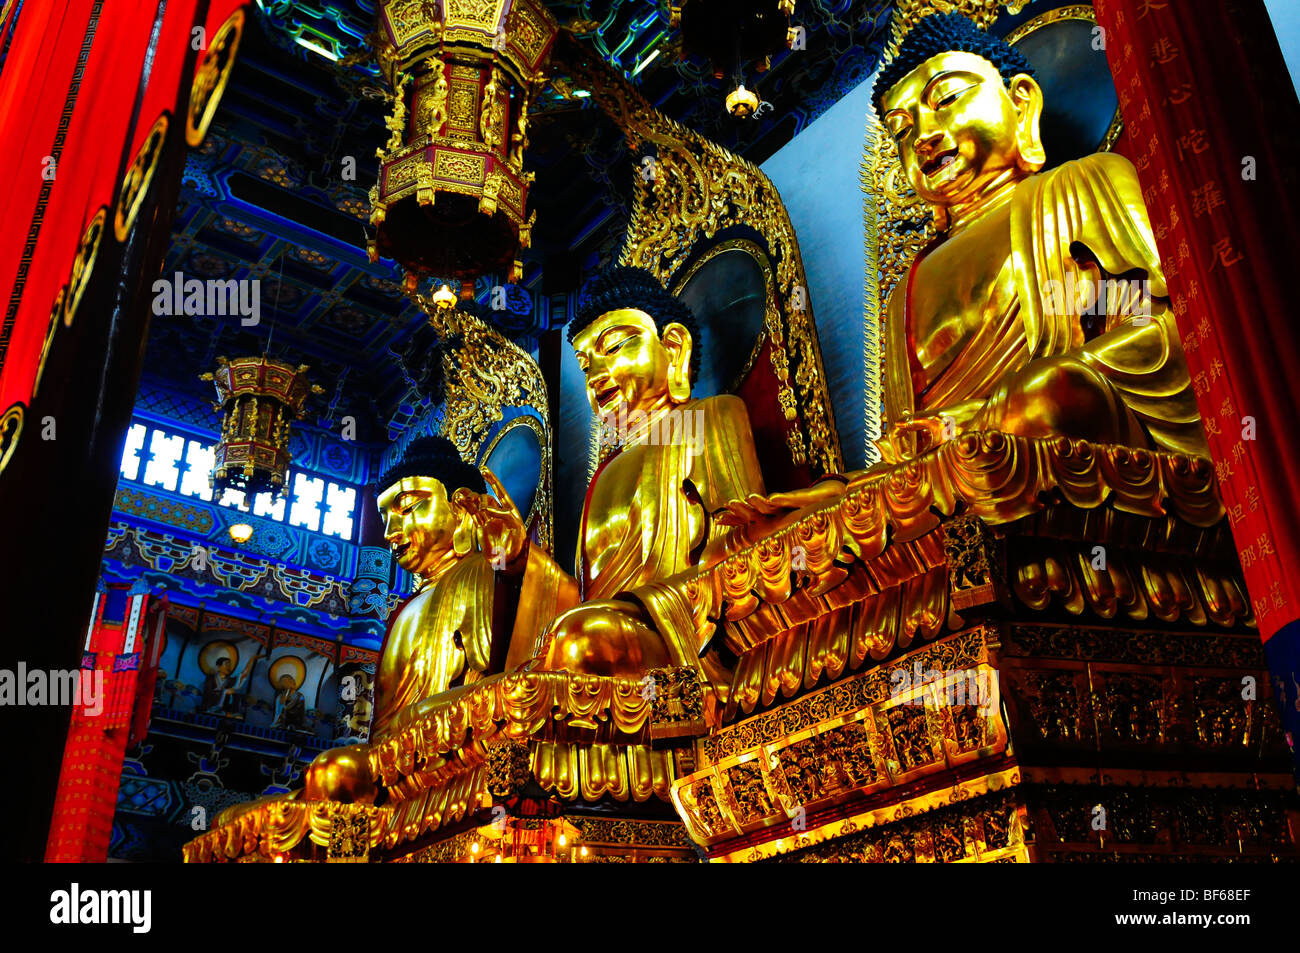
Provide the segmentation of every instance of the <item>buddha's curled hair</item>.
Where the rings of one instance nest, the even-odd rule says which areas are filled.
[[[631,308],[643,311],[652,318],[660,334],[670,324],[679,323],[689,331],[692,341],[690,376],[692,384],[697,379],[701,358],[701,341],[698,324],[694,315],[686,304],[666,290],[656,277],[647,270],[631,266],[614,266],[602,272],[588,282],[581,292],[578,309],[567,330],[567,337],[571,345],[575,336],[608,311]]]
[[[972,53],[990,62],[998,71],[1005,82],[1022,73],[1034,76],[1034,71],[1023,55],[1008,43],[982,30],[969,18],[959,13],[936,13],[925,16],[907,33],[896,56],[882,66],[873,87],[872,98],[877,114],[881,113],[881,101],[891,88],[930,57],[952,51]]]
[[[422,476],[435,478],[443,484],[449,497],[456,489],[464,487],[481,494],[487,493],[486,483],[480,471],[462,459],[455,445],[445,436],[433,435],[414,439],[402,455],[376,482],[376,492],[381,494],[395,483],[406,477]]]

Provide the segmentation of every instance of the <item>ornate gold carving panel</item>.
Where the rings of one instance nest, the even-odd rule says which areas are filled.
[[[439,150],[436,154],[434,174],[437,178],[458,180],[466,183],[480,184],[484,181],[485,171],[485,157],[460,154]]]
[[[963,633],[739,725],[718,731],[703,742],[705,757],[713,765],[674,784],[673,798],[693,837],[700,843],[713,843],[757,829],[793,823],[793,830],[806,830],[807,818],[829,804],[855,803],[874,791],[909,783],[977,759],[998,755],[1005,747],[1008,733],[1001,717],[996,672],[988,663],[984,630]]]

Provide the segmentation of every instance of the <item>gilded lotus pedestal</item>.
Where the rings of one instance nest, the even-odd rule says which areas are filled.
[[[989,432],[967,434],[908,464],[866,473],[840,498],[717,567],[714,581],[700,585],[707,616],[726,616],[722,637],[739,657],[722,725],[698,742],[698,770],[673,783],[673,799],[694,841],[717,861],[1007,862],[1296,858],[1297,805],[1254,623],[1209,462],[1200,458],[1057,439],[1037,440]],[[795,552],[808,561],[803,573],[791,568]]]

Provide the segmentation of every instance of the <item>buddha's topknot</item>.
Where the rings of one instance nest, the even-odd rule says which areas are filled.
[[[377,493],[382,493],[401,479],[414,476],[431,477],[441,482],[450,496],[456,489],[464,487],[481,494],[487,493],[485,479],[477,468],[463,461],[455,445],[448,438],[438,435],[432,435],[413,440],[397,462],[381,475],[376,484]]]

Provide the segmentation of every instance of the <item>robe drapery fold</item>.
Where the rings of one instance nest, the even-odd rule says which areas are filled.
[[[486,668],[491,655],[494,578],[492,567],[481,553],[475,553],[452,566],[445,574],[402,604],[392,615],[378,666],[375,689],[375,705],[371,734],[374,738],[398,726],[399,715],[406,716],[418,702],[446,691],[469,670],[480,673]]]
[[[1133,165],[1120,156],[1098,153],[1028,178],[1017,187],[1010,200],[1009,223],[1014,300],[993,309],[956,357],[919,396],[914,393],[907,316],[908,283],[900,283],[890,300],[885,347],[885,410],[890,425],[913,413],[932,413],[994,396],[999,382],[1035,359],[1072,355],[1105,377],[1162,450],[1205,454],[1194,395],[1174,326],[1167,312],[1165,281]],[[1077,308],[1067,299],[1072,290],[1106,278],[1146,280],[1152,313],[1149,321],[1135,324],[1128,311],[1136,303],[1131,296],[1102,294],[1096,306],[1105,314],[1104,332],[1086,342]]]
[[[532,658],[542,635],[552,620],[578,602],[577,584],[541,548],[530,545],[514,617],[495,618],[495,612],[511,610],[498,598],[496,570],[479,551],[458,562],[435,582],[403,603],[391,617],[377,673],[375,710],[371,734],[374,738],[403,726],[448,693],[493,674],[499,639],[509,638],[503,671],[512,671]],[[402,615],[418,611],[419,621],[413,625]]]
[[[612,598],[618,593],[678,574],[691,566],[691,553],[730,529],[711,520],[711,515],[727,503],[764,490],[745,405],[737,397],[726,395],[688,402],[680,408],[682,414],[695,414],[695,441],[673,440],[646,447],[641,479],[635,486],[622,534],[614,541],[614,555],[605,554],[599,572],[593,576],[590,568],[595,553],[582,551],[583,601]],[[589,493],[580,528],[580,540],[588,540],[587,527],[593,520]]]
[[[564,612],[578,604],[580,599],[578,582],[567,573],[539,546],[530,545],[510,643],[505,662],[505,672],[514,671],[541,652],[543,638],[552,621]]]
[[[645,609],[654,628],[664,637],[675,665],[697,667],[699,654],[692,612],[681,593],[662,582],[689,571],[705,546],[732,528],[715,523],[711,515],[729,502],[765,492],[745,404],[737,397],[725,395],[684,403],[680,413],[694,415],[694,440],[670,440],[647,446],[640,480],[634,488],[621,534],[613,542],[613,553],[602,552],[601,569],[593,576],[589,568],[595,553],[586,551],[587,527],[593,518],[589,491],[580,529],[583,551],[581,570],[584,601],[621,598],[635,601]],[[608,463],[592,481],[609,475]]]

